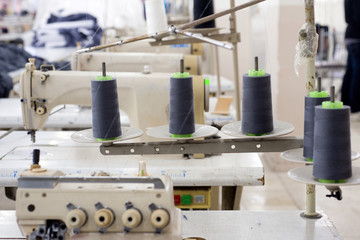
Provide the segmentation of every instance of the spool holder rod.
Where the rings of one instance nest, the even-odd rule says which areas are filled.
[[[106,77],[106,63],[104,62],[102,62],[102,76],[105,77]]]
[[[258,71],[259,70],[258,63],[258,58],[256,55],[255,60],[255,71]]]
[[[330,90],[330,100],[333,104],[335,101],[335,86],[332,86]]]
[[[182,58],[180,61],[180,73],[184,73],[184,61]]]
[[[317,82],[317,88],[318,92],[321,92],[321,87],[322,89],[321,82],[321,77],[318,77]]]

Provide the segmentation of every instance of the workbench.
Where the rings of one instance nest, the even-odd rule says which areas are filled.
[[[91,174],[97,171],[103,171],[115,174],[132,176],[138,174],[138,164],[140,160],[145,160],[147,164],[147,170],[150,175],[167,174],[172,178],[174,186],[251,186],[264,184],[264,168],[257,153],[231,153],[216,155],[202,159],[187,159],[180,155],[167,155],[109,156],[105,156],[101,154],[99,149],[100,143],[79,143],[71,140],[72,131],[38,131],[36,134],[36,144],[31,144],[29,136],[26,131],[14,131],[0,139],[0,186],[3,187],[17,186],[17,178],[21,172],[29,167],[32,161],[32,150],[36,148],[40,150],[40,163],[43,168],[60,170],[67,174]]]

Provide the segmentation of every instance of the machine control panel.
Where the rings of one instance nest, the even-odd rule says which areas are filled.
[[[46,171],[38,175],[40,171],[28,171],[24,172],[18,181],[16,208],[17,220],[23,234],[32,239],[68,239],[76,235],[95,233],[103,237],[113,233],[120,233],[124,236],[150,234],[160,236],[165,234],[167,239],[181,239],[181,212],[174,205],[172,180],[167,176],[162,175],[157,177],[130,177],[108,176],[66,176],[58,173],[46,177]]]

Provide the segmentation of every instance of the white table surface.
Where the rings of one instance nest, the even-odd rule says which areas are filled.
[[[68,174],[90,174],[96,171],[104,171],[112,174],[127,175],[133,175],[137,174],[139,160],[146,160],[148,172],[152,175],[163,174],[169,175],[172,179],[175,186],[240,186],[263,185],[264,171],[263,166],[258,155],[254,153],[230,154],[224,154],[203,159],[185,159],[180,155],[174,155],[114,156],[105,156],[100,153],[99,149],[100,143],[78,143],[71,140],[70,137],[73,132],[67,131],[38,131],[36,135],[36,144],[32,144],[29,137],[25,131],[14,131],[0,140],[0,186],[16,186],[19,174],[30,166],[32,158],[32,150],[36,148],[41,149],[40,159],[40,163],[44,168],[60,170]]]
[[[260,240],[264,239],[269,240],[308,240],[312,239],[317,240],[330,240],[341,239],[334,226],[324,213],[322,218],[317,220],[311,219],[305,219],[300,216],[300,211],[182,211],[182,220],[183,238],[188,237],[201,237],[207,240],[220,240],[237,239],[250,240]],[[0,211],[0,239],[25,239],[22,235],[16,223],[15,211]]]

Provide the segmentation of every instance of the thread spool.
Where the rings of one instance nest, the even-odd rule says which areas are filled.
[[[170,114],[169,131],[173,137],[179,138],[184,137],[192,137],[195,130],[194,110],[193,97],[193,80],[189,73],[182,71],[184,70],[183,59],[180,62],[180,73],[174,73],[170,80],[170,101],[169,110]]]
[[[245,134],[251,136],[259,136],[263,135],[268,134],[273,131],[272,99],[271,96],[271,75],[264,72],[264,70],[258,70],[258,59],[259,58],[255,57],[255,70],[249,70],[248,74],[243,75],[243,84],[242,107],[242,114],[241,131]]]
[[[194,5],[193,10],[194,20],[195,20],[214,14],[213,0],[194,0]],[[215,20],[213,20],[197,25],[194,27],[195,29],[200,28],[215,28]]]
[[[330,99],[327,92],[325,91],[321,91],[321,78],[318,78],[318,87],[317,91],[313,91],[309,93],[309,96],[305,96],[305,101],[304,124],[304,141],[303,156],[308,160],[306,161],[312,162],[313,160],[314,132],[315,116],[315,106],[321,105],[323,101],[329,101]]]
[[[122,134],[121,130],[120,117],[117,89],[117,84],[116,79],[110,76],[106,76],[106,67],[104,62],[103,65],[102,72],[103,72],[102,76],[98,76],[93,80],[91,82],[92,106],[92,115],[93,137],[100,141],[115,140],[119,138]]]
[[[147,34],[151,34],[166,30],[168,27],[167,19],[165,11],[164,1],[162,0],[146,0],[145,3],[146,20],[147,24]]]
[[[322,106],[315,106],[315,113],[314,144],[314,159],[313,176],[318,179],[319,182],[328,183],[342,183],[352,176],[351,157],[350,123],[350,106],[343,106],[343,102],[327,101],[322,103]],[[332,90],[332,96],[333,94],[333,88]]]

